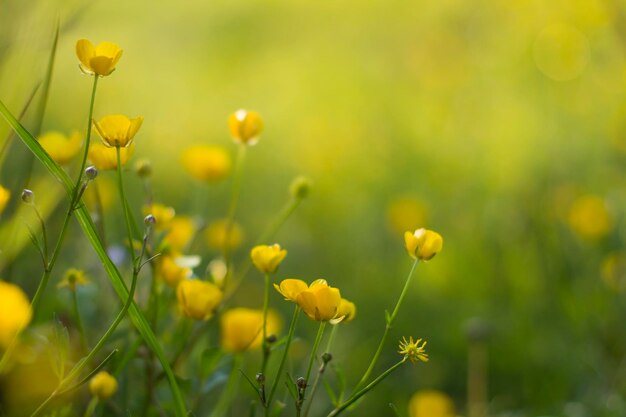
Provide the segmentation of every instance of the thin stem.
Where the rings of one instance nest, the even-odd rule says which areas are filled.
[[[222,393],[216,406],[210,416],[213,417],[218,417],[225,416],[236,392],[237,388],[239,370],[243,362],[243,356],[240,354],[236,354],[233,358],[233,362],[226,387]]]
[[[269,299],[269,295],[270,277],[268,273],[265,273],[264,299],[263,310],[263,316],[262,339],[262,362],[261,373],[265,374],[267,363],[269,357],[270,351],[267,339],[267,322]]]
[[[71,208],[76,202],[76,196],[85,170],[87,157],[90,144],[93,120],[93,112],[96,92],[99,76],[94,75],[94,79],[91,96],[89,111],[87,130],[85,141],[85,146],[81,162],[78,179],[74,188],[72,196],[72,203]]]
[[[420,259],[416,259],[413,264],[408,275],[403,289],[392,313],[386,320],[387,321],[385,329],[376,352],[368,368],[355,388],[355,391],[364,384],[366,383],[374,368],[384,347],[386,341],[390,330],[397,315],[400,307],[408,291],[413,274]]]
[[[117,165],[118,183],[120,194],[121,201],[123,206],[124,216],[129,241],[128,242],[130,248],[130,252],[132,256],[132,260],[133,268],[138,269],[133,240],[133,234],[129,209],[125,194],[124,184],[123,180],[121,158],[121,150],[119,146],[116,146]]]
[[[75,318],[80,335],[82,347],[85,352],[89,350],[84,327],[78,306],[77,289],[75,288],[71,290],[72,296],[72,301],[74,313]]]
[[[325,371],[326,366],[326,362],[323,362],[319,369],[309,396],[309,400],[305,409],[304,417],[307,417],[310,411],[313,401],[315,395],[321,379]],[[339,325],[333,325],[328,341],[326,346],[325,353],[330,353],[331,346],[338,329]]]
[[[98,404],[98,397],[94,396],[90,401],[84,414],[83,417],[91,417],[94,413]]]
[[[305,379],[307,384],[308,384],[309,379],[313,364],[316,357],[317,349],[322,338],[326,323],[325,321],[321,321],[318,330],[312,349],[310,358]]]
[[[230,272],[230,244],[231,234],[233,226],[240,193],[243,174],[243,169],[247,145],[243,144],[239,145],[236,158],[235,169],[231,194],[224,236],[223,248],[223,254],[224,260]],[[231,274],[228,272],[227,277]]]

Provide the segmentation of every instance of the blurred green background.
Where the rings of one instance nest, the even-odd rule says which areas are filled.
[[[406,367],[364,400],[354,415],[389,416],[388,402],[394,402],[404,415],[409,396],[418,389],[435,388],[453,397],[459,415],[468,415],[468,319],[479,318],[487,329],[489,415],[514,416],[626,416],[626,264],[624,210],[626,206],[626,60],[626,3],[616,0],[351,1],[236,0],[207,2],[101,1],[93,2],[0,0],[0,98],[17,114],[45,72],[56,18],[60,18],[61,30],[48,108],[42,130],[84,130],[91,82],[79,70],[73,47],[78,38],[117,42],[125,51],[115,73],[100,82],[94,117],[115,113],[145,116],[134,159],[145,156],[153,162],[155,195],[182,214],[222,217],[226,212],[231,180],[209,187],[194,182],[181,168],[178,156],[187,144],[218,143],[235,152],[227,131],[226,116],[240,107],[260,111],[267,126],[258,145],[248,152],[238,219],[249,237],[237,255],[241,260],[267,223],[286,201],[289,181],[301,173],[314,180],[313,191],[275,239],[290,251],[279,277],[325,278],[358,306],[358,319],[340,329],[336,357],[354,384],[373,352],[384,327],[384,309],[392,309],[411,264],[403,249],[402,232],[424,226],[442,233],[445,243],[443,253],[418,268],[416,280],[391,336],[384,363],[394,362],[395,340],[404,335],[427,338],[431,360],[426,366]],[[2,273],[2,278],[21,283],[32,296],[40,271],[28,247]],[[16,142],[12,147],[16,159],[3,165],[1,181],[20,194],[20,161],[27,154]],[[261,279],[253,272],[235,301],[240,305],[260,307]],[[67,245],[82,259],[96,261],[77,241]],[[142,201],[140,182],[130,179],[136,205]],[[272,303],[289,317],[289,307],[273,294]],[[311,339],[316,327],[308,322],[300,330]],[[215,255],[202,248],[205,263]],[[1,139],[10,131],[0,122]],[[76,261],[68,255],[63,268]]]

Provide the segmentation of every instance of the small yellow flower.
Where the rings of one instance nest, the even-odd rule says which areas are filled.
[[[228,153],[221,146],[205,145],[195,145],[187,148],[182,154],[181,159],[182,164],[189,174],[197,180],[211,182],[223,179],[229,173],[231,166],[231,161]]]
[[[108,147],[100,143],[92,143],[89,149],[88,156],[90,160],[96,167],[100,171],[117,169],[117,156],[116,149]],[[135,144],[133,143],[126,148],[120,148],[120,159],[123,167],[127,163],[128,159],[133,155],[135,148]]]
[[[213,315],[214,311],[220,303],[223,297],[222,291],[214,284],[196,279],[184,279],[177,285],[177,297],[180,309],[185,316],[198,320],[209,320]]]
[[[294,279],[287,279],[282,281],[279,285],[274,284],[274,288],[285,297],[286,300],[296,302],[309,318],[318,321],[327,321],[335,319],[342,319],[338,315],[338,311],[341,301],[341,297],[339,289],[330,287],[326,281],[322,279],[315,280],[308,287],[304,281]]]
[[[105,371],[101,371],[94,375],[91,379],[89,383],[89,389],[91,394],[96,397],[100,400],[105,400],[113,396],[117,391],[118,387],[118,383],[115,377]]]
[[[80,39],[76,45],[76,54],[80,61],[80,67],[83,72],[90,75],[107,76],[113,72],[117,63],[121,57],[123,51],[117,44],[110,42],[102,42],[95,47],[88,39]]]
[[[593,240],[601,238],[607,235],[610,231],[613,225],[613,220],[607,208],[605,201],[599,197],[592,195],[588,195],[579,198],[574,202],[570,208],[568,215],[568,221],[571,229],[583,239]]]
[[[274,288],[288,301],[297,302],[297,296],[303,291],[308,289],[308,285],[304,281],[297,279],[284,279],[279,285],[273,284]]]
[[[251,251],[251,258],[253,263],[258,270],[263,273],[275,273],[279,265],[286,256],[287,255],[287,251],[281,248],[279,244],[275,244],[273,245],[259,245],[254,247]]]
[[[72,291],[76,291],[76,287],[79,285],[84,285],[89,282],[84,272],[84,271],[72,268],[67,270],[62,279],[57,286],[59,288],[68,288]]]
[[[227,238],[227,220],[223,219],[212,223],[206,228],[205,235],[208,246],[214,249],[224,250],[227,246],[230,249],[235,249],[240,246],[243,240],[243,231],[239,225],[235,223],[233,223]]]
[[[70,162],[79,152],[82,146],[82,136],[78,131],[74,131],[71,135],[67,136],[59,132],[52,131],[46,133],[38,138],[39,143],[55,162],[61,165],[64,165]]]
[[[0,214],[3,212],[10,199],[10,195],[11,195],[10,191],[6,188],[0,186]]]
[[[162,204],[157,203],[153,203],[152,205],[143,207],[143,215],[146,216],[152,214],[156,220],[155,229],[160,231],[168,229],[171,225],[171,223],[174,218],[176,213],[174,208],[166,206]]]
[[[32,311],[30,303],[26,295],[21,288],[14,284],[3,281],[0,281],[0,347],[8,347],[14,339],[30,322],[32,318]]]
[[[455,417],[456,415],[454,403],[449,396],[442,392],[434,390],[422,390],[415,393],[411,398],[409,404],[409,417]]]
[[[412,233],[407,231],[404,236],[405,240],[405,245],[407,252],[412,258],[426,261],[431,259],[442,250],[443,240],[441,236],[436,232],[422,228]]]
[[[163,240],[166,247],[173,250],[181,251],[186,248],[196,232],[196,225],[192,218],[182,216],[177,216],[169,223],[169,227],[166,235]]]
[[[128,147],[132,142],[134,137],[143,123],[144,118],[140,116],[135,118],[131,119],[123,115],[110,115],[102,118],[99,122],[94,120],[93,123],[96,130],[100,136],[104,145],[110,147]]]
[[[157,264],[157,274],[167,285],[175,289],[179,283],[185,279],[191,277],[192,273],[192,268],[181,266],[176,262],[177,256],[173,254],[166,254],[161,256]]]
[[[245,308],[234,308],[225,312],[221,317],[221,345],[224,350],[230,352],[242,352],[259,348],[262,342],[263,311]],[[279,316],[274,312],[270,310],[268,312],[266,329],[267,335],[275,335],[280,331],[281,323]]]
[[[418,361],[427,362],[429,361],[428,355],[425,351],[426,341],[420,346],[418,345],[422,342],[422,338],[415,341],[414,342],[411,336],[408,342],[404,336],[399,345],[399,349],[398,353],[404,355],[414,363]]]
[[[263,122],[260,116],[257,112],[240,109],[230,115],[228,121],[229,129],[232,137],[235,142],[250,145],[257,144],[259,135],[263,129]]]
[[[342,298],[339,305],[337,313],[337,317],[341,317],[342,318],[341,322],[351,322],[356,316],[356,307],[354,303],[346,299]]]

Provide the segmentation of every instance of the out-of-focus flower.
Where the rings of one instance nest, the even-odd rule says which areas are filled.
[[[582,238],[592,240],[601,238],[607,235],[611,229],[613,224],[612,216],[610,214],[603,199],[593,195],[587,195],[576,199],[570,208],[568,215],[568,221],[569,225],[574,232]]]
[[[221,250],[226,248],[235,249],[240,246],[243,240],[243,232],[241,228],[237,223],[233,223],[229,233],[227,233],[227,229],[228,221],[225,219],[221,219],[210,224],[205,231],[205,236],[209,247]]]
[[[263,311],[245,308],[234,308],[225,312],[221,317],[221,345],[224,350],[230,352],[240,352],[255,349],[261,346],[262,342]],[[280,331],[281,323],[279,316],[274,312],[270,310],[268,312],[266,328],[267,335],[275,335]]]
[[[127,147],[132,143],[133,139],[143,122],[144,118],[140,116],[135,118],[131,119],[124,115],[109,115],[104,117],[99,121],[93,121],[93,124],[96,130],[101,137],[104,145],[110,147]]]
[[[144,216],[152,214],[156,220],[155,226],[156,230],[165,230],[169,228],[173,219],[174,219],[176,213],[174,208],[158,203],[154,203],[149,206],[144,206],[143,211]]]
[[[533,54],[535,63],[538,69],[548,77],[556,81],[565,81],[574,79],[581,75],[589,63],[590,50],[589,46],[589,42],[585,34],[572,25],[560,23],[556,23],[548,26],[541,31],[537,37],[533,46]]]
[[[80,61],[80,67],[83,72],[91,75],[95,74],[99,76],[106,76],[111,74],[115,69],[117,63],[121,57],[123,50],[117,44],[110,42],[102,42],[95,47],[88,39],[79,39],[76,45],[76,54]]]
[[[215,284],[195,279],[184,279],[177,285],[177,296],[179,307],[185,316],[198,320],[209,320],[213,315],[214,311],[220,303],[223,297],[223,293]]]
[[[100,171],[117,169],[117,156],[116,149],[108,147],[101,143],[91,143],[88,154],[89,159],[96,167]],[[120,148],[120,159],[123,167],[127,163],[128,159],[133,155],[135,148],[135,144],[133,143],[125,148]]]
[[[89,382],[89,389],[92,395],[96,397],[100,400],[105,400],[113,396],[117,391],[118,387],[118,383],[115,377],[105,371],[101,371],[94,375]]]
[[[88,283],[88,280],[84,272],[84,271],[72,268],[67,270],[62,279],[58,284],[58,288],[68,288],[72,291],[76,291],[76,287],[79,285],[84,285]]]
[[[415,393],[411,398],[409,404],[409,417],[454,417],[456,416],[454,404],[452,400],[449,396],[442,392],[434,390],[422,390]]]
[[[41,135],[38,139],[39,143],[55,162],[61,165],[64,165],[70,162],[79,152],[82,146],[82,135],[77,131],[72,132],[68,137],[60,132],[52,131]]]
[[[441,236],[436,232],[422,228],[412,233],[407,231],[404,236],[405,240],[405,245],[407,252],[412,258],[426,261],[431,259],[442,250],[443,240]]]
[[[134,166],[135,172],[140,178],[144,178],[149,177],[152,175],[152,167],[151,163],[148,159],[144,158],[142,158],[136,162]]]
[[[228,153],[222,147],[213,145],[196,145],[186,148],[181,157],[181,161],[183,166],[192,177],[198,180],[211,182],[223,179],[229,173],[231,166],[231,161]]]
[[[218,258],[211,261],[208,266],[208,270],[213,281],[218,287],[222,288],[228,271],[227,265],[223,260]]]
[[[30,322],[32,318],[32,311],[30,303],[26,295],[21,288],[14,284],[3,281],[0,281],[0,347],[8,347],[14,339]]]
[[[3,212],[10,199],[10,194],[11,196],[10,190],[1,186],[0,187],[0,214]]]
[[[97,212],[96,208],[99,204],[104,212],[113,207],[118,196],[116,183],[111,178],[104,176],[100,176],[97,180],[88,186],[85,191],[83,197],[89,209]]]
[[[263,120],[257,112],[240,109],[230,115],[228,121],[229,130],[234,141],[238,143],[243,143],[249,145],[253,145],[258,142],[258,138],[263,128]]]
[[[356,307],[354,303],[346,299],[342,298],[339,305],[337,313],[337,317],[342,317],[341,322],[351,322],[356,316]]]
[[[412,196],[403,196],[405,197],[400,197],[391,202],[387,210],[387,218],[392,231],[396,233],[402,233],[407,230],[412,230],[418,225],[426,224],[427,218],[427,211],[426,206],[423,202]]]
[[[288,300],[296,302],[309,318],[318,321],[327,321],[342,318],[338,316],[338,311],[341,300],[341,295],[339,289],[329,286],[326,280],[320,279],[314,281],[308,287],[304,281],[293,279],[287,279],[282,281],[279,285],[274,284],[274,288]]]
[[[420,346],[422,339],[418,339],[414,342],[411,336],[408,342],[405,336],[399,344],[399,349],[398,353],[404,355],[410,359],[414,363],[418,361],[426,362],[429,360],[428,356],[425,351],[426,341]]]
[[[179,283],[193,274],[191,268],[177,264],[177,256],[172,253],[161,256],[157,264],[157,274],[167,285],[175,289]]]
[[[303,176],[299,176],[293,180],[290,186],[289,190],[292,197],[298,199],[303,199],[307,197],[309,193],[312,186],[312,181],[308,178]]]
[[[182,251],[189,243],[193,237],[196,231],[196,225],[192,218],[182,216],[178,216],[173,218],[169,224],[169,227],[166,235],[163,240],[163,243],[170,249],[178,251]]]
[[[603,281],[611,290],[618,291],[626,290],[626,255],[622,253],[612,253],[605,258],[602,264],[602,268],[601,269]]]
[[[253,263],[258,270],[263,273],[274,273],[277,269],[279,265],[287,255],[287,251],[281,248],[279,244],[275,244],[273,245],[259,245],[254,247],[251,251],[251,258]]]

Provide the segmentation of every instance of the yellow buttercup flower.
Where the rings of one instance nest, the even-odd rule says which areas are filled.
[[[297,296],[304,290],[308,289],[308,285],[304,281],[297,279],[284,279],[279,285],[273,284],[274,288],[288,301],[297,302]]]
[[[233,223],[227,238],[227,220],[221,219],[210,224],[205,231],[205,236],[209,247],[216,249],[222,250],[227,247],[230,249],[234,249],[240,246],[243,240],[243,231],[237,223]]]
[[[221,317],[221,345],[224,350],[230,352],[242,352],[259,348],[262,342],[263,311],[245,308],[234,308],[225,312]],[[275,335],[280,331],[281,323],[279,316],[274,312],[270,310],[268,312],[266,328],[267,335]]]
[[[240,109],[230,115],[228,121],[229,129],[232,137],[235,142],[250,145],[255,145],[258,141],[259,135],[263,129],[263,122],[260,116],[257,112]]]
[[[94,126],[99,135],[101,136],[103,144],[110,147],[127,147],[131,144],[134,137],[143,123],[144,118],[140,116],[135,118],[131,119],[123,115],[110,115],[104,117],[99,121],[93,121]]]
[[[39,143],[55,162],[61,165],[64,165],[68,163],[80,152],[82,145],[82,135],[77,131],[72,132],[68,137],[60,132],[52,131],[46,133],[38,138]]]
[[[356,307],[354,303],[346,299],[342,298],[338,307],[337,316],[343,318],[340,322],[349,322],[353,320],[356,316]]]
[[[209,182],[221,180],[227,175],[231,167],[231,161],[228,153],[221,146],[207,145],[195,145],[187,148],[182,154],[181,157],[182,164],[189,174],[194,178],[201,181],[205,181]]]
[[[422,228],[412,233],[407,231],[404,236],[405,240],[405,245],[407,252],[412,258],[426,261],[431,259],[442,250],[443,240],[441,236],[436,232]]]
[[[254,247],[251,251],[251,258],[253,263],[258,270],[263,273],[274,273],[277,269],[279,265],[286,256],[287,255],[287,251],[281,248],[279,244],[272,245],[259,245]]]
[[[434,390],[422,390],[415,393],[411,398],[409,404],[409,417],[455,417],[456,415],[454,403],[449,396],[442,392]]]
[[[398,353],[404,355],[414,363],[418,361],[426,362],[429,360],[428,355],[425,351],[426,341],[420,346],[422,339],[415,340],[414,342],[411,336],[408,342],[404,336],[399,345],[399,349]]]
[[[72,268],[67,270],[62,279],[57,286],[59,288],[68,288],[72,291],[75,291],[78,285],[84,285],[88,283],[88,280],[84,272],[84,271]]]
[[[106,76],[111,74],[115,69],[115,67],[122,55],[123,51],[117,44],[110,42],[102,42],[95,47],[88,39],[80,39],[76,44],[76,54],[80,61],[80,67],[83,72],[91,75]]]
[[[213,315],[214,311],[220,303],[223,297],[222,291],[214,284],[196,279],[184,279],[177,285],[177,296],[179,307],[185,316],[198,320],[209,320]]]
[[[10,199],[10,194],[11,196],[10,190],[1,186],[0,187],[0,214],[3,212]]]
[[[152,205],[143,207],[143,215],[146,216],[152,214],[156,220],[155,226],[156,230],[164,230],[169,228],[173,219],[174,219],[176,213],[174,208],[166,206],[162,204],[157,203],[153,203]]]
[[[3,281],[0,281],[0,347],[8,347],[14,339],[30,322],[32,318],[32,311],[30,303],[26,295],[21,288],[14,284]]]
[[[320,279],[314,281],[308,287],[304,281],[293,279],[287,279],[282,281],[279,285],[274,284],[274,288],[285,297],[286,300],[296,302],[309,318],[318,321],[327,321],[335,319],[339,321],[343,318],[338,316],[338,311],[341,300],[340,290],[329,286],[326,280]]]
[[[113,170],[117,169],[117,154],[115,148],[108,147],[100,143],[91,143],[88,154],[89,159],[97,169],[101,171],[108,170]],[[120,148],[120,159],[123,167],[125,165],[133,154],[135,149],[135,144],[131,143],[127,148]]]
[[[157,265],[157,274],[167,285],[175,289],[179,283],[185,279],[191,277],[192,273],[192,269],[191,268],[179,265],[176,260],[177,256],[173,254],[165,254],[159,258]]]
[[[601,238],[607,235],[610,231],[613,225],[613,220],[607,208],[605,201],[598,196],[590,195],[579,197],[570,208],[567,219],[571,229],[582,238],[592,240]]]
[[[193,237],[196,231],[196,225],[192,218],[181,216],[176,216],[171,221],[166,235],[163,240],[164,245],[170,249],[179,251],[183,250],[189,243]]]
[[[105,400],[113,396],[117,392],[118,386],[117,380],[112,375],[105,371],[101,371],[94,375],[91,379],[89,383],[89,389],[91,394],[96,397],[100,400]]]

